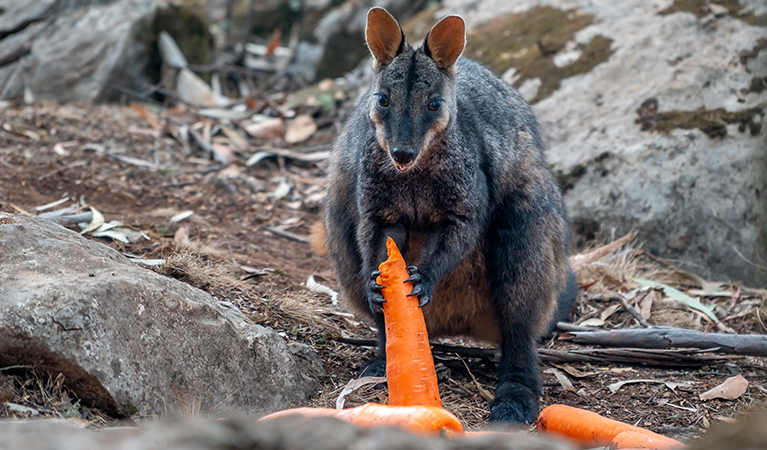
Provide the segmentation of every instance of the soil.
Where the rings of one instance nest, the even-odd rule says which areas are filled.
[[[64,198],[94,207],[103,213],[107,221],[118,220],[144,232],[150,239],[127,244],[107,238],[88,237],[140,258],[165,258],[169,263],[155,269],[208,291],[216,298],[234,303],[258,324],[272,327],[289,340],[311,344],[323,358],[327,375],[323,394],[310,405],[333,407],[339,392],[374,353],[370,347],[339,342],[339,338],[374,339],[374,333],[364,319],[332,304],[328,296],[306,290],[303,285],[311,275],[335,290],[339,286],[326,257],[316,254],[308,243],[274,235],[266,228],[275,227],[304,239],[310,237],[312,225],[320,219],[325,163],[267,160],[249,168],[242,163],[252,151],[238,155],[235,164],[224,166],[199,149],[186,149],[166,133],[155,133],[131,107],[113,105],[95,106],[36,104],[5,104],[0,113],[0,212],[35,214],[37,207]],[[699,367],[669,368],[599,364],[541,365],[544,388],[541,406],[562,402],[683,439],[695,438],[716,422],[728,421],[742,411],[767,405],[765,358],[738,358],[726,365],[722,361]],[[8,409],[3,402],[26,405],[44,416],[86,419],[88,426],[107,426],[115,423],[106,414],[82,406],[71,409],[77,398],[55,374],[40,374],[20,368],[0,368],[0,418],[27,418],[31,414]],[[490,359],[464,358],[436,353],[443,401],[471,429],[486,429],[489,410],[485,395],[492,392],[496,381],[494,364]],[[584,288],[571,319],[576,322],[599,316],[613,306],[604,326],[614,328],[631,325],[631,317],[613,307],[617,302],[609,302],[610,283],[621,283],[619,272],[628,270],[625,265],[595,278],[579,280]],[[697,396],[737,372],[741,372],[751,383],[746,393],[735,400],[701,401]],[[347,398],[347,405],[386,400],[385,385],[364,387]],[[756,311],[726,322],[738,332],[761,332],[759,306]],[[301,146],[326,146],[336,130],[331,124]],[[162,111],[166,119],[174,115],[192,124],[205,121],[190,110]],[[628,384],[613,394],[608,387],[612,382],[638,379],[659,381]],[[541,345],[564,350],[574,345],[556,338]],[[682,313],[694,327],[704,328],[699,317],[684,308]],[[551,369],[565,373],[575,389],[566,390]],[[172,224],[171,217],[188,209],[195,213],[187,219]],[[653,318],[671,317],[658,303],[652,305]],[[154,168],[125,162],[126,156],[158,165]],[[290,184],[290,192],[279,199],[280,184]],[[481,345],[463,340],[450,340],[451,344]],[[717,302],[725,309],[732,299],[726,298]],[[764,305],[764,297],[749,300]],[[180,230],[185,228],[188,234],[188,243]],[[684,385],[663,382],[691,382]]]

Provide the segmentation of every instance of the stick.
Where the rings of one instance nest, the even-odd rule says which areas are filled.
[[[575,362],[601,364],[618,363],[630,365],[655,366],[678,368],[697,367],[725,362],[730,360],[729,356],[705,354],[719,350],[718,348],[704,349],[676,349],[664,350],[635,348],[617,349],[596,349],[592,348],[567,350],[541,349],[537,350],[541,361],[558,363]],[[465,357],[487,359],[495,362],[499,362],[499,351],[491,348],[481,348],[444,344],[432,344],[432,353],[439,354],[441,358],[457,354]],[[374,347],[378,344],[375,339],[360,339],[340,337],[335,337],[336,341],[352,345]]]
[[[697,367],[730,361],[729,357],[722,355],[706,355],[700,353],[715,351],[719,349],[709,349],[703,350],[693,349],[654,350],[650,349],[628,348],[626,349],[579,349],[563,351],[564,350],[539,349],[538,353],[541,361],[562,363],[567,362],[575,362],[599,364],[617,363],[631,365],[674,367],[680,368],[687,367]]]
[[[673,347],[687,347],[701,349],[719,347],[718,353],[725,353],[752,356],[767,356],[767,335],[706,333],[671,327],[653,327],[644,329],[629,329],[605,331],[573,331],[563,334],[560,338],[580,344],[608,346],[615,347],[636,347],[648,349],[667,349]]]
[[[616,297],[621,303],[626,311],[628,311],[642,326],[646,328],[650,328],[651,326],[644,317],[642,317],[640,313],[634,308],[629,304],[625,297],[621,295],[617,295]]]
[[[278,236],[282,237],[299,242],[304,243],[310,243],[311,239],[307,237],[288,232],[274,227],[265,227],[266,230]]]

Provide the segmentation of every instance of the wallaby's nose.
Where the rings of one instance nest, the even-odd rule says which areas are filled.
[[[406,150],[395,148],[392,152],[393,157],[396,162],[402,164],[407,164],[413,159],[414,151],[411,149]]]

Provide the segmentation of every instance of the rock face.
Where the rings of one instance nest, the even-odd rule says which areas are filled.
[[[362,449],[369,450],[478,450],[482,449],[503,450],[567,450],[572,448],[564,443],[526,434],[515,435],[512,439],[502,435],[489,435],[465,439],[428,438],[414,435],[396,428],[378,428],[366,430],[332,418],[308,418],[294,416],[266,422],[257,422],[251,418],[237,417],[224,420],[198,419],[185,421],[157,422],[141,428],[122,428],[108,429],[98,432],[77,429],[61,423],[45,423],[51,421],[39,421],[22,423],[0,422],[0,449],[50,450],[67,449],[86,449],[101,450],[129,448],[135,450],[152,450],[160,448],[167,450],[250,449],[291,450],[295,449],[330,450]]]
[[[37,0],[33,2],[11,2],[0,17],[0,78],[0,98],[6,99],[23,97],[28,100],[36,100],[101,102],[119,99],[124,94],[120,88],[143,92],[149,84],[146,71],[157,30],[152,29],[154,17],[168,6],[167,0]]]
[[[306,348],[289,349],[285,341],[272,330],[250,323],[241,313],[221,305],[208,294],[188,285],[137,266],[111,248],[89,240],[48,220],[0,214],[0,366],[29,365],[65,375],[67,385],[82,399],[118,416],[153,415],[200,411],[210,413],[235,409],[261,413],[283,409],[316,393],[320,386],[315,377],[322,374]]]
[[[585,13],[594,17],[567,42],[538,39],[532,48],[499,55],[501,59],[525,61],[534,52],[550,53],[553,64],[568,76],[551,84],[545,77],[542,85],[556,88],[533,105],[549,144],[549,157],[564,187],[571,220],[579,236],[592,239],[600,230],[605,239],[635,229],[652,254],[693,263],[685,269],[723,281],[740,280],[756,288],[767,285],[767,173],[767,4],[761,1],[722,2],[691,2],[666,0],[615,2],[607,0],[560,0],[505,2],[498,0],[445,0],[437,16],[452,13],[462,14],[474,31],[506,14],[525,14],[542,5],[569,12],[572,18]],[[609,57],[584,72],[581,66],[568,71],[568,64],[577,64],[578,50],[585,53],[595,38],[611,40]],[[517,67],[516,75],[530,73],[527,67]],[[514,70],[506,74],[513,82]],[[550,41],[558,45],[545,49]]]

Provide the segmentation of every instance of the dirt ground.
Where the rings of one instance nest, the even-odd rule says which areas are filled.
[[[166,258],[167,264],[154,269],[202,288],[220,300],[233,302],[257,323],[274,328],[288,340],[308,343],[322,355],[327,373],[323,394],[310,403],[315,406],[334,406],[339,392],[373,353],[372,348],[343,342],[374,339],[374,333],[364,320],[331,303],[327,295],[309,291],[303,286],[310,276],[334,289],[339,288],[326,257],[316,254],[306,241],[320,216],[324,190],[325,160],[315,163],[269,158],[249,168],[242,163],[259,146],[237,153],[234,165],[221,164],[197,147],[186,148],[170,134],[152,129],[136,111],[126,106],[27,105],[11,103],[0,108],[0,212],[36,214],[36,208],[63,198],[99,209],[107,221],[118,220],[146,234],[148,238],[127,244],[108,238],[88,237],[140,258]],[[734,357],[727,361],[715,360],[692,367],[653,367],[604,363],[540,364],[544,385],[541,407],[554,403],[569,404],[682,439],[694,438],[718,422],[729,421],[747,409],[767,406],[767,366],[764,358]],[[0,417],[27,418],[30,413],[2,407],[4,401],[24,405],[46,416],[80,419],[95,427],[114,423],[102,413],[77,404],[76,397],[55,374],[42,374],[16,369],[0,368]],[[660,272],[674,266],[654,261],[635,247],[625,247],[619,262],[578,276],[583,290],[571,319],[576,323],[597,318],[609,329],[636,325],[609,292],[629,290],[626,273],[645,273],[653,267]],[[435,353],[443,401],[470,429],[486,429],[489,412],[487,396],[493,392],[495,381],[493,358],[462,358],[450,353]],[[728,284],[733,296],[705,299],[720,306],[729,326],[739,333],[764,333],[764,296]],[[664,298],[653,303],[650,322],[705,330],[706,322],[690,310],[676,306],[664,307]],[[697,396],[739,371],[750,382],[746,393],[734,400],[701,400]],[[380,385],[364,388],[348,396],[347,405],[386,400],[386,388]],[[338,127],[329,120],[302,148],[327,148]],[[195,124],[199,119],[192,110],[163,111],[162,115]],[[541,347],[559,349],[581,347],[554,337]],[[609,384],[629,380],[652,380],[627,384],[612,394]],[[190,218],[174,223],[170,219],[183,211],[194,211]],[[293,238],[280,237],[267,229],[287,231]],[[570,381],[572,389],[559,381],[561,376]],[[452,344],[479,345],[455,339]]]

